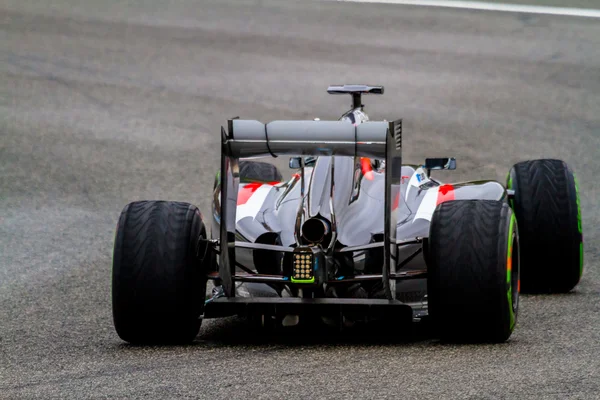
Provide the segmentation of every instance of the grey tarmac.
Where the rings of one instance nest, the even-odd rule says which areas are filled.
[[[600,41],[599,19],[404,6],[281,0],[273,1],[192,0],[150,1],[3,0],[0,4],[0,399],[160,398],[244,398],[587,399],[600,398]],[[500,345],[444,345],[422,333],[397,332],[398,339],[385,338],[379,329],[357,334],[289,330],[272,334],[251,330],[238,318],[206,322],[193,345],[181,347],[134,347],[121,342],[112,326],[110,286],[114,231],[120,210],[131,200],[170,199],[195,203],[209,219],[212,184],[219,160],[219,128],[228,118],[238,116],[262,120],[319,118],[336,119],[350,104],[345,96],[328,96],[326,86],[341,83],[384,84],[386,95],[363,98],[372,119],[404,118],[406,160],[419,163],[427,156],[456,156],[459,170],[437,174],[444,181],[487,178],[503,181],[512,164],[523,159],[554,157],[566,160],[575,170],[580,183],[585,245],[585,278],[573,293],[555,296],[523,296],[516,331],[508,343]],[[287,159],[274,160],[287,175]]]

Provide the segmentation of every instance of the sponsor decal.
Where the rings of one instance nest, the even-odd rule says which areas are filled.
[[[405,199],[408,199],[408,196],[411,191],[411,188],[414,187],[418,188],[429,180],[426,176],[423,169],[422,168],[418,168],[412,175],[408,183],[408,187],[405,195]]]
[[[416,172],[415,175],[418,184],[416,186],[420,188],[421,189],[423,189],[425,185],[427,185],[432,182],[431,181],[427,175],[423,172]],[[431,185],[427,186],[431,188]]]

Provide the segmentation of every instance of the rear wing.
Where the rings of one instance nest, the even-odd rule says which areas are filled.
[[[402,120],[365,122],[357,125],[344,121],[274,121],[266,124],[253,120],[232,119],[228,121],[228,132],[221,128],[221,195],[219,275],[222,281],[225,294],[229,297],[233,297],[235,293],[232,276],[235,270],[235,227],[239,176],[238,160],[242,158],[285,155],[304,156],[340,156],[380,158],[386,160],[385,177],[385,218],[383,279],[387,297],[392,300],[395,295],[395,280],[389,278],[395,274],[397,256],[396,235],[398,200],[400,202],[399,189],[401,177],[402,151]]]
[[[326,155],[360,156],[378,158],[385,158],[386,134],[390,124],[386,122],[367,122],[357,125],[350,124],[346,121],[274,121],[266,124],[252,120],[231,120],[229,134],[226,139],[227,145],[227,152],[229,156],[238,158],[287,155],[310,155],[315,156]]]

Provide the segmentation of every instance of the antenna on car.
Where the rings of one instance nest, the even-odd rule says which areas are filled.
[[[362,94],[376,94],[380,95],[384,93],[384,86],[375,86],[352,84],[348,84],[346,85],[332,85],[328,87],[328,93],[336,95],[343,94],[348,94],[352,95],[352,109],[363,108],[364,106],[362,103],[361,98]]]

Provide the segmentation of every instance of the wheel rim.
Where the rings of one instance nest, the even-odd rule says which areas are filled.
[[[516,318],[517,314],[520,288],[520,276],[519,253],[519,248],[518,237],[515,226],[516,218],[512,213],[509,225],[509,235],[507,257],[507,284],[508,288],[507,297],[509,307],[510,319],[510,329],[512,330],[516,322]]]
[[[519,272],[520,268],[519,261],[519,246],[516,233],[513,232],[512,241],[512,260],[511,283],[512,299],[511,303],[513,312],[516,314],[518,308],[518,304],[520,289],[520,276]]]

